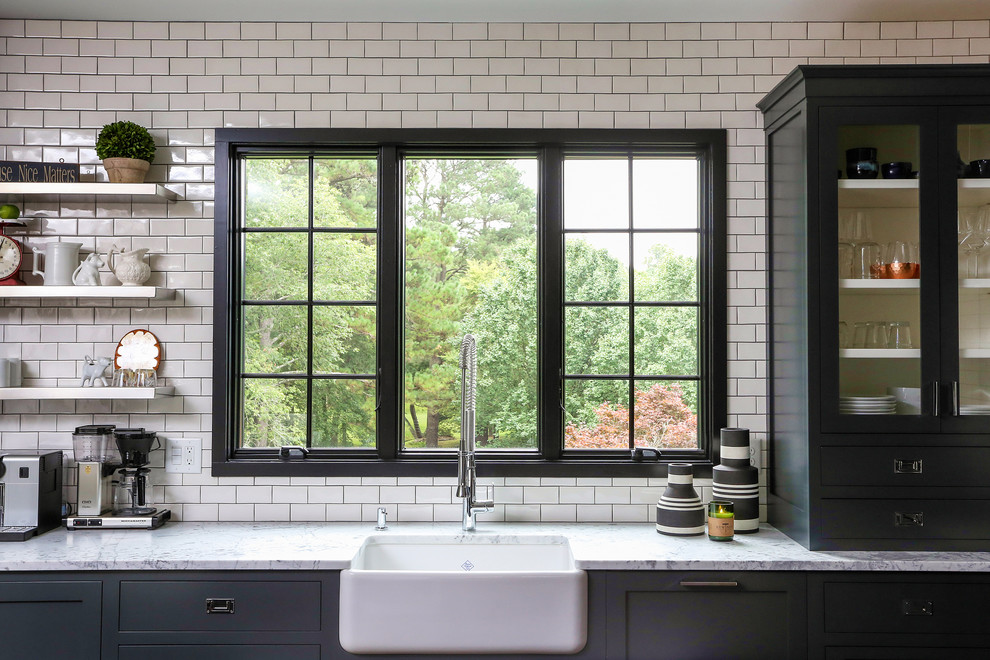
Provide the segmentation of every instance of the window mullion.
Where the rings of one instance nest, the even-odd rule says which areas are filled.
[[[398,151],[395,146],[381,146],[378,155],[378,178],[379,202],[378,213],[379,269],[377,289],[378,344],[377,348],[378,370],[376,389],[378,400],[377,423],[377,449],[379,457],[386,460],[397,458],[402,440],[402,324],[402,274],[400,268],[402,261],[402,177]]]
[[[538,251],[539,267],[539,353],[542,357],[539,374],[540,384],[539,409],[539,448],[541,456],[547,460],[560,459],[563,449],[563,403],[564,399],[563,362],[563,279],[564,275],[563,208],[563,154],[559,146],[548,146],[541,149],[539,187],[540,207]]]

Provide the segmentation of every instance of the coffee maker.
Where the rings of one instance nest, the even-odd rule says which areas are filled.
[[[81,515],[71,516],[66,523],[69,529],[114,528],[155,529],[171,518],[170,510],[152,507],[150,501],[151,486],[149,480],[150,468],[148,468],[152,446],[157,440],[157,435],[142,428],[115,429],[114,438],[119,454],[118,463],[113,466],[112,509],[108,515],[85,516]]]
[[[112,476],[119,466],[120,458],[114,439],[114,425],[84,425],[76,428],[73,434],[73,446],[75,459],[77,463],[77,485],[76,514],[80,516],[98,516],[111,510]]]

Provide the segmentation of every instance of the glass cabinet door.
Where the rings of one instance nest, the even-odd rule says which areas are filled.
[[[945,315],[944,323],[952,323],[955,327],[946,327],[947,373],[947,411],[942,415],[948,429],[963,432],[986,432],[990,426],[990,300],[990,120],[990,108],[958,110],[943,118],[941,134],[946,137],[943,149],[943,187],[954,192],[955,203],[949,210],[955,218],[943,239],[952,247],[943,253],[950,264],[955,256],[954,268],[944,280],[951,282],[957,308],[955,313]]]
[[[902,111],[896,108],[835,109],[833,122],[823,122],[826,140],[822,141],[821,255],[822,365],[822,430],[837,432],[897,431],[924,432],[937,429],[935,376],[938,367],[937,318],[937,223],[929,208],[935,203],[931,165],[937,157],[931,143],[935,123],[926,111]]]

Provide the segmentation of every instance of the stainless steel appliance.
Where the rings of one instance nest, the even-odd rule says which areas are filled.
[[[74,455],[77,462],[77,484],[76,515],[81,516],[99,516],[111,509],[112,475],[119,466],[121,460],[114,443],[114,425],[87,425],[78,427],[73,434],[73,443]]]
[[[60,526],[62,501],[62,451],[0,454],[0,541],[22,541]]]
[[[106,514],[84,515],[69,516],[65,525],[70,529],[117,528],[155,529],[171,518],[170,510],[153,507],[150,500],[151,486],[149,480],[150,471],[148,467],[152,446],[157,439],[157,435],[142,428],[128,429],[115,429],[114,439],[120,454],[118,464],[113,466],[113,496],[112,513]],[[101,509],[106,505],[106,493],[101,490]]]

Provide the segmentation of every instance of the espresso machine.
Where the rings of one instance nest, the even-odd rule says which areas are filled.
[[[40,451],[0,453],[0,541],[23,541],[59,526],[61,518],[62,490],[62,451]]]
[[[142,428],[115,429],[114,438],[119,454],[119,462],[112,467],[112,508],[109,513],[89,516],[82,515],[70,516],[65,523],[69,529],[121,528],[138,529],[155,529],[171,518],[170,510],[152,506],[150,500],[151,486],[149,478],[150,470],[147,466],[150,462],[150,454],[157,439],[157,435]]]

